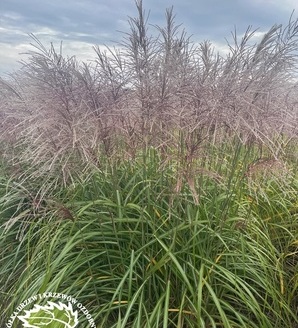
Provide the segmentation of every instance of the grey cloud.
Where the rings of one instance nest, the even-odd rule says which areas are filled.
[[[50,41],[81,42],[100,45],[120,41],[123,35],[117,31],[128,31],[127,17],[136,15],[134,0],[0,0],[0,43],[7,46],[12,52],[12,47],[21,48],[26,44],[31,43],[28,33],[35,33],[45,45]],[[150,23],[163,26],[165,24],[164,15],[165,9],[173,5],[177,24],[182,23],[189,35],[193,35],[193,41],[200,42],[206,39],[222,45],[226,38],[230,39],[230,33],[236,25],[239,34],[243,33],[250,24],[255,28],[259,27],[262,32],[267,30],[275,23],[286,23],[291,13],[290,5],[286,7],[274,0],[143,0],[144,6],[148,14],[150,10]],[[5,62],[5,53],[0,54],[0,67],[2,57]]]
[[[5,24],[22,26],[22,29],[28,33],[35,32],[31,29],[35,27],[47,27],[61,32],[61,34],[66,34],[70,36],[80,33],[86,34],[87,41],[97,41],[101,42],[104,40],[96,40],[98,34],[108,36],[110,33],[111,37],[115,35],[114,31],[118,30],[117,21],[126,16],[125,11],[129,11],[134,8],[132,1],[115,1],[117,0],[106,1],[106,3],[93,1],[71,1],[67,0],[63,1],[43,1],[29,0],[25,1],[9,0],[1,0],[0,8],[2,13],[9,12],[22,17],[16,21],[3,18]]]

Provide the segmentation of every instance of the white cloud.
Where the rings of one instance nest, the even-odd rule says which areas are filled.
[[[15,12],[9,11],[10,12],[5,12],[2,14],[2,18],[3,17],[10,20],[17,21],[23,18],[22,17],[20,14],[19,14]]]
[[[28,51],[28,45],[26,44],[14,44],[0,43],[1,52],[0,59],[0,73],[8,73],[15,69],[17,69],[21,67],[20,63],[17,62],[21,61],[27,57],[27,55],[21,55],[21,53],[24,53]]]
[[[86,61],[93,60],[96,56],[96,55],[93,49],[93,44],[85,42],[75,41],[67,41],[63,42],[63,54],[67,56],[71,56],[75,55],[78,60],[88,62]]]
[[[0,36],[2,39],[5,38],[9,38],[13,37],[14,38],[19,37],[23,37],[28,35],[23,31],[20,29],[15,28],[7,26],[8,27],[1,27],[0,25]]]
[[[224,57],[225,56],[230,52],[228,45],[226,43],[218,42],[214,41],[215,42],[212,42],[213,47],[214,46],[215,53],[217,53],[217,52],[222,56]]]
[[[20,68],[21,66],[20,61],[25,61],[28,57],[27,53],[32,50],[36,50],[28,43],[12,44],[2,43],[0,42],[1,53],[0,56],[0,74],[7,73],[11,72]],[[82,62],[82,61],[87,62],[96,58],[96,54],[93,48],[93,44],[85,42],[75,41],[66,41],[62,43],[62,52],[64,57],[71,56],[76,56],[77,59]],[[56,39],[52,42],[58,53],[60,50],[60,40]],[[50,48],[50,43],[42,42],[45,48]],[[104,46],[100,46],[100,48],[104,49]]]
[[[31,25],[32,30],[31,28],[32,33],[38,37],[39,36],[56,36],[60,33],[59,32],[47,27],[43,27],[34,25]]]

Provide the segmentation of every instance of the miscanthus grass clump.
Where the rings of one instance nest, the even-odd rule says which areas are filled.
[[[124,34],[121,47],[104,52],[95,46],[96,62],[92,65],[78,63],[74,57],[66,58],[52,46],[48,51],[33,35],[35,48],[21,70],[0,81],[0,92],[3,100],[0,105],[0,227],[0,323],[3,327],[9,317],[23,300],[47,291],[67,294],[79,300],[92,315],[98,327],[240,327],[262,328],[298,327],[298,256],[297,93],[295,84],[298,22],[291,18],[287,26],[274,25],[256,45],[254,39],[255,32],[250,27],[240,39],[234,32],[229,54],[225,57],[217,56],[209,42],[194,44],[183,30],[176,24],[172,9],[166,10],[166,27],[156,27],[157,34],[150,35],[146,17],[141,1],[136,1],[138,17],[129,19],[130,32]],[[89,327],[82,316],[80,326]]]
[[[297,319],[298,219],[297,189],[298,183],[295,163],[287,163],[288,172],[281,171],[277,174],[267,173],[263,180],[244,176],[247,172],[248,149],[229,146],[230,151],[222,148],[213,149],[208,159],[212,165],[196,161],[200,170],[190,184],[187,178],[181,176],[179,192],[176,185],[180,174],[175,160],[164,166],[161,153],[151,148],[135,159],[105,165],[101,170],[96,169],[66,188],[57,189],[36,209],[29,198],[21,204],[16,199],[24,190],[2,178],[2,206],[1,223],[4,227],[14,217],[14,226],[1,232],[1,306],[5,317],[25,298],[47,291],[64,293],[80,299],[93,315],[100,327],[294,327]]]

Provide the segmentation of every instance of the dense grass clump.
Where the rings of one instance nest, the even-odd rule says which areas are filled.
[[[34,295],[50,292],[71,295],[86,307],[99,327],[136,327],[263,328],[298,327],[298,176],[296,58],[298,46],[298,21],[290,19],[288,26],[273,26],[258,44],[253,43],[254,32],[249,28],[240,41],[235,33],[226,58],[215,54],[209,42],[195,45],[175,23],[172,9],[166,10],[166,27],[155,27],[159,35],[150,36],[141,1],[136,1],[138,17],[129,19],[130,32],[125,34],[119,50],[107,48],[106,53],[95,47],[97,59],[94,65],[80,64],[73,58],[65,58],[52,47],[48,50],[33,36],[35,49],[21,70],[0,81],[0,93],[3,100],[0,105],[0,324],[3,328],[20,303]],[[88,328],[88,322],[81,315],[79,326]],[[16,318],[13,327],[20,325]]]
[[[33,208],[25,204],[22,213],[28,217],[27,211],[31,210],[30,219],[25,225],[21,240],[17,239],[18,229],[23,220],[18,220],[13,227],[1,234],[1,283],[2,287],[1,302],[5,314],[11,313],[22,300],[45,291],[59,292],[75,296],[85,304],[98,322],[98,326],[109,327],[269,327],[292,326],[297,318],[297,233],[298,229],[297,176],[291,173],[287,176],[270,175],[261,183],[245,176],[243,157],[246,151],[235,158],[236,148],[233,153],[225,154],[225,165],[217,168],[221,172],[213,171],[201,166],[201,173],[196,175],[192,186],[186,181],[181,182],[181,190],[176,193],[177,167],[173,163],[164,167],[160,153],[153,149],[149,149],[133,161],[126,161],[97,170],[67,188],[53,192],[52,199],[43,199],[48,210],[39,218],[33,215]],[[223,161],[223,154],[220,149],[213,151],[212,162]],[[2,216],[2,224],[7,223],[7,217]]]

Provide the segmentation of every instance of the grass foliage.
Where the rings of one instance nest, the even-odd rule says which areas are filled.
[[[148,35],[147,22],[141,1],[136,1],[138,17],[129,19],[130,32],[124,35],[120,50],[107,48],[107,53],[95,48],[97,60],[94,65],[79,64],[74,58],[65,58],[52,47],[48,51],[37,39],[29,60],[20,71],[1,81],[0,91],[4,100],[0,106],[1,123],[0,204],[0,304],[2,326],[20,303],[34,295],[48,291],[67,294],[79,300],[91,313],[98,327],[125,327],[274,328],[298,326],[298,242],[297,107],[294,77],[297,46],[297,21],[291,19],[287,27],[273,26],[258,44],[250,44],[255,32],[249,28],[241,40],[234,34],[234,45],[230,45],[230,54],[225,58],[215,55],[210,44],[205,42],[197,46],[175,24],[172,9],[166,10],[166,27],[157,27],[159,38]],[[88,323],[81,318],[80,326],[88,328]]]

